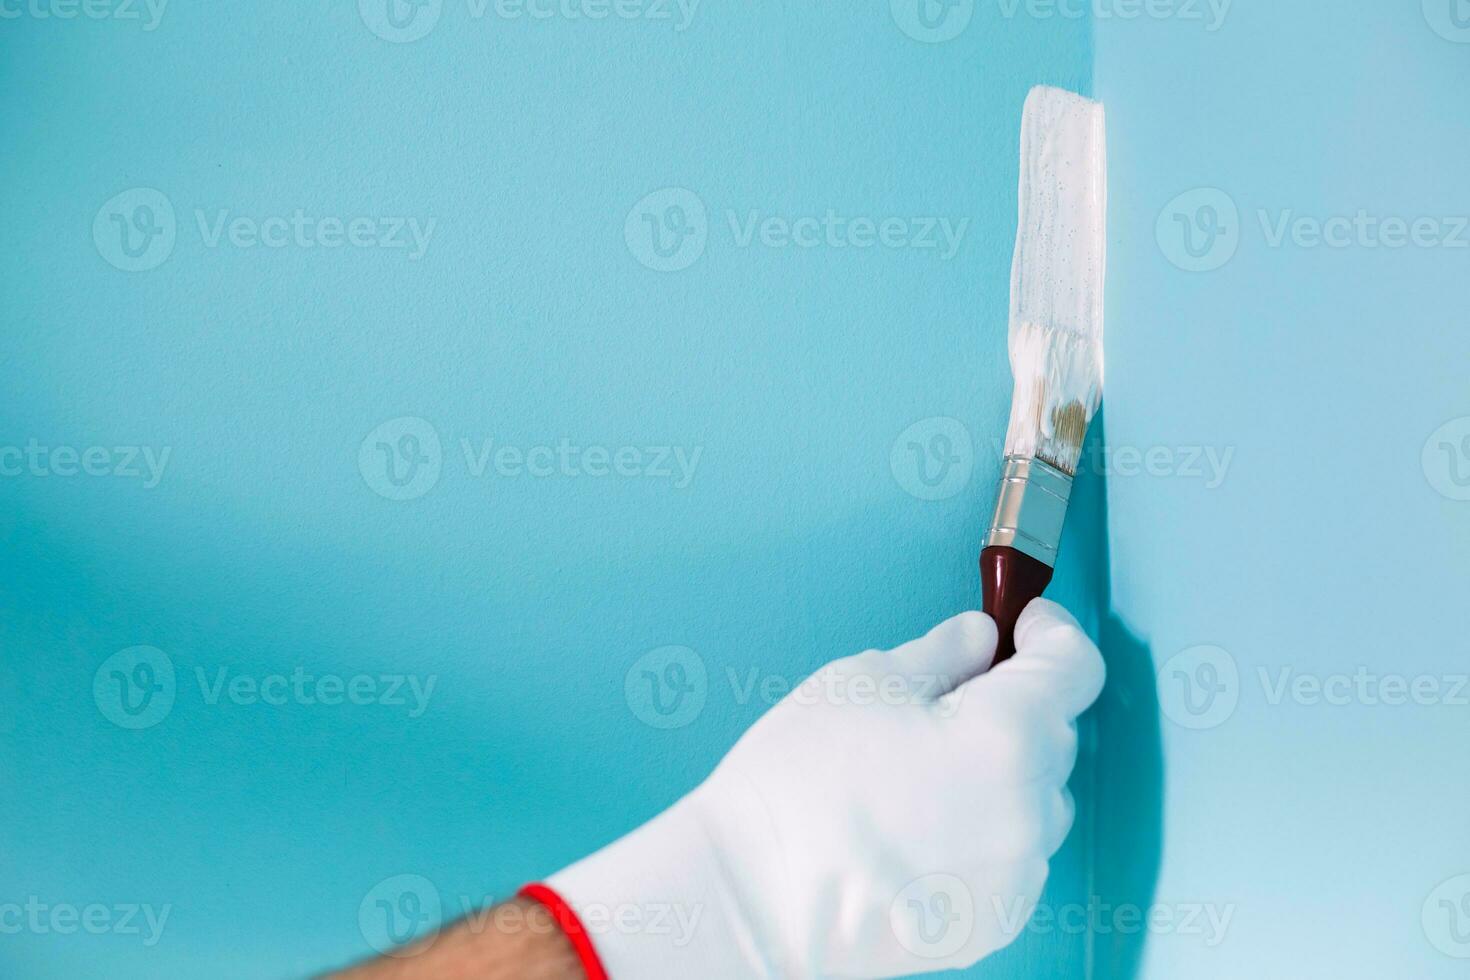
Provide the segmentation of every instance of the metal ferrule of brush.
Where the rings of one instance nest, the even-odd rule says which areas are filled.
[[[1039,458],[1008,454],[1005,458],[993,517],[985,539],[985,546],[1011,547],[1054,568],[1074,478]]]

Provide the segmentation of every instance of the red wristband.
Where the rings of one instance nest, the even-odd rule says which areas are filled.
[[[570,942],[583,968],[588,980],[609,980],[608,975],[601,962],[586,930],[572,907],[555,892],[543,884],[531,884],[522,888],[518,893],[520,897],[536,902],[546,908]]]

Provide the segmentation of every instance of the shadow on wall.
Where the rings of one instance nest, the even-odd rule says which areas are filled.
[[[1091,882],[1088,980],[1131,980],[1139,975],[1147,934],[1148,911],[1153,902],[1162,857],[1164,781],[1160,713],[1154,664],[1148,644],[1113,609],[1107,505],[1107,477],[1094,466],[1084,482],[1082,500],[1093,501],[1098,509],[1095,534],[1101,543],[1098,618],[1099,641],[1108,666],[1108,682],[1096,707],[1088,714],[1089,736],[1084,743],[1091,748],[1087,832]],[[1090,449],[1104,440],[1101,413],[1094,425],[1087,460],[1109,458]]]

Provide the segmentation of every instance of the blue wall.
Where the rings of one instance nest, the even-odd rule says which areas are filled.
[[[1,244],[0,400],[0,484],[0,902],[106,908],[102,935],[31,928],[0,938],[0,973],[40,977],[255,977],[294,976],[370,952],[383,937],[374,902],[400,887],[447,915],[561,866],[650,816],[698,780],[765,705],[738,697],[728,671],[795,680],[828,658],[903,640],[976,601],[974,561],[1010,393],[1004,346],[1020,105],[1033,83],[1089,87],[1091,28],[1079,18],[1009,17],[989,6],[933,30],[890,4],[700,4],[691,20],[530,20],[451,0],[399,32],[373,3],[204,5],[174,0],[158,22],[22,17],[0,23]],[[403,677],[436,687],[417,718],[408,704],[322,704],[317,685],[272,707],[245,690],[210,692],[223,679]],[[668,729],[639,688],[641,656],[665,646],[706,673],[702,709]],[[1102,592],[1100,487],[1075,522],[1059,593],[1080,607]],[[1083,937],[1035,931],[980,976],[1078,975]],[[494,447],[604,447],[570,475],[475,468],[486,439]],[[829,209],[850,222],[814,247],[783,246],[778,224],[745,238],[749,218],[825,216]],[[1053,894],[1069,902],[1087,894],[1082,835],[1058,861]],[[171,910],[156,943],[119,921],[120,904]],[[659,446],[683,449],[692,479],[660,475]],[[427,243],[421,250],[390,219],[412,219]]]
[[[0,246],[0,545],[0,904],[102,909],[100,935],[45,926],[0,936],[0,973],[30,977],[295,976],[369,952],[388,937],[376,899],[416,901],[447,916],[558,867],[646,818],[694,784],[765,705],[749,681],[794,681],[827,658],[900,640],[975,601],[973,564],[1011,384],[1003,355],[1020,103],[1033,83],[1094,90],[1108,104],[1112,199],[1107,406],[1091,442],[1056,590],[1103,639],[1111,674],[1076,776],[1080,825],[1056,864],[1048,906],[1090,911],[1091,932],[1038,926],[975,976],[1236,977],[1459,977],[1470,934],[1462,630],[1470,525],[1465,274],[1468,36],[1447,4],[1164,4],[1130,20],[1121,0],[1091,22],[1035,5],[963,5],[932,29],[906,4],[667,7],[670,19],[534,20],[448,0],[397,28],[373,2],[215,9],[175,2],[157,20],[21,18],[0,22]],[[297,674],[374,684],[361,704],[264,703],[211,686]],[[540,478],[497,449],[557,448],[606,449]],[[642,670],[675,664],[695,688],[672,715],[660,714]],[[788,244],[780,223],[832,212],[846,221],[811,247]],[[394,683],[435,684],[421,713]]]
[[[1234,913],[1222,943],[1168,928],[1136,942],[1100,941],[1098,975],[1209,978],[1463,977],[1470,950],[1470,768],[1464,627],[1470,547],[1470,332],[1466,328],[1470,128],[1464,96],[1470,72],[1470,29],[1455,29],[1450,2],[1299,4],[1237,1],[1218,30],[1177,18],[1096,21],[1096,88],[1110,111],[1111,215],[1106,441],[1111,448],[1208,447],[1234,456],[1218,486],[1161,465],[1157,474],[1114,471],[1108,481],[1112,619],[1129,655],[1109,650],[1115,683],[1099,716],[1108,738],[1097,879],[1168,909],[1209,904]],[[1162,781],[1162,808],[1148,803],[1147,789]]]

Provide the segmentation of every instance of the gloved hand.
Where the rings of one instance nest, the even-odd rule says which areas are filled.
[[[1102,657],[1071,616],[1054,603],[1038,599],[1025,610],[1016,629],[1017,655],[989,671],[996,643],[995,624],[981,612],[964,613],[890,652],[870,651],[829,664],[766,714],[744,735],[707,780],[676,805],[637,831],[548,880],[548,885],[578,912],[612,980],[889,977],[967,966],[1014,939],[1039,897],[1053,856],[1073,824],[1074,804],[1065,785],[1077,757],[1076,717],[1096,699],[1105,680]]]

